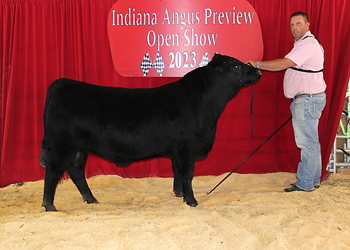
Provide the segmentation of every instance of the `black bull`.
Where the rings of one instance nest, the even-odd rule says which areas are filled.
[[[44,135],[41,147],[40,165],[46,166],[43,205],[47,211],[57,211],[54,205],[54,197],[57,185],[66,170],[87,203],[98,203],[87,184],[85,176],[85,166],[89,152],[113,162],[118,166],[124,166],[136,161],[158,157],[167,157],[171,159],[174,178],[173,191],[177,197],[182,197],[189,206],[198,206],[193,194],[192,183],[195,161],[206,158],[214,143],[218,120],[226,105],[232,98],[236,96],[240,89],[258,81],[261,75],[260,71],[233,58],[216,54],[207,66],[193,70],[179,80],[160,87],[145,89],[134,89],[115,87],[104,87],[67,79],[59,79],[53,82],[48,88],[44,112]]]

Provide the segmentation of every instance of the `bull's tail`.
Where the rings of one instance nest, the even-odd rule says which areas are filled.
[[[48,88],[46,98],[44,110],[43,119],[44,130],[44,134],[41,146],[41,150],[39,162],[40,166],[44,167],[45,168],[47,164],[49,157],[51,149],[47,131],[46,120],[47,110],[54,92],[59,88],[63,86],[67,80],[62,78],[63,79],[58,79],[52,82]]]

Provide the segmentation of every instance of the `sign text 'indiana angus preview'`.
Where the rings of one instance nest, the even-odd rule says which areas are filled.
[[[117,72],[123,76],[176,76],[180,77],[197,67],[205,66],[216,52],[234,57],[242,61],[250,59],[261,60],[263,51],[262,35],[258,16],[252,6],[244,0],[220,2],[211,0],[194,1],[153,0],[140,2],[128,1],[117,1],[111,8],[108,19],[108,31],[113,62]]]

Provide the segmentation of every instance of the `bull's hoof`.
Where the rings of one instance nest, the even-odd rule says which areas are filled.
[[[183,200],[187,202],[185,203],[191,207],[195,207],[199,204],[198,203],[196,200],[192,201],[186,201],[185,199]]]
[[[183,197],[183,192],[174,191],[175,197]]]
[[[100,203],[96,200],[92,201],[87,201],[87,204],[92,204],[97,203],[95,204]]]
[[[85,199],[84,198],[85,203],[86,201],[88,205],[89,204],[99,203],[96,198],[92,197],[93,198]]]
[[[49,205],[44,205],[44,204],[41,206],[45,207],[46,212],[57,212],[58,211],[54,205],[53,204]]]
[[[194,203],[188,203],[186,204],[192,207],[195,207],[199,204],[196,202]]]
[[[84,203],[85,202],[87,202],[87,204],[99,203],[95,197],[91,194],[87,194],[89,195],[82,195]]]

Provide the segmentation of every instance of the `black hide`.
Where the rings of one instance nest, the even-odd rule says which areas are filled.
[[[193,70],[179,80],[160,87],[145,89],[134,89],[114,87],[103,87],[68,79],[59,79],[53,82],[48,88],[44,112],[44,135],[41,148],[40,165],[46,167],[43,205],[47,211],[56,211],[53,201],[57,184],[66,170],[84,198],[89,203],[97,202],[86,182],[85,175],[85,168],[88,152],[92,153],[113,162],[118,166],[124,166],[140,160],[163,156],[171,159],[174,176],[174,183],[173,190],[176,196],[183,197],[188,205],[194,206],[198,204],[193,194],[192,183],[195,161],[206,158],[212,148],[215,138],[218,119],[228,102],[237,95],[240,89],[258,81],[261,75],[260,71],[233,58],[216,54],[207,66]]]

